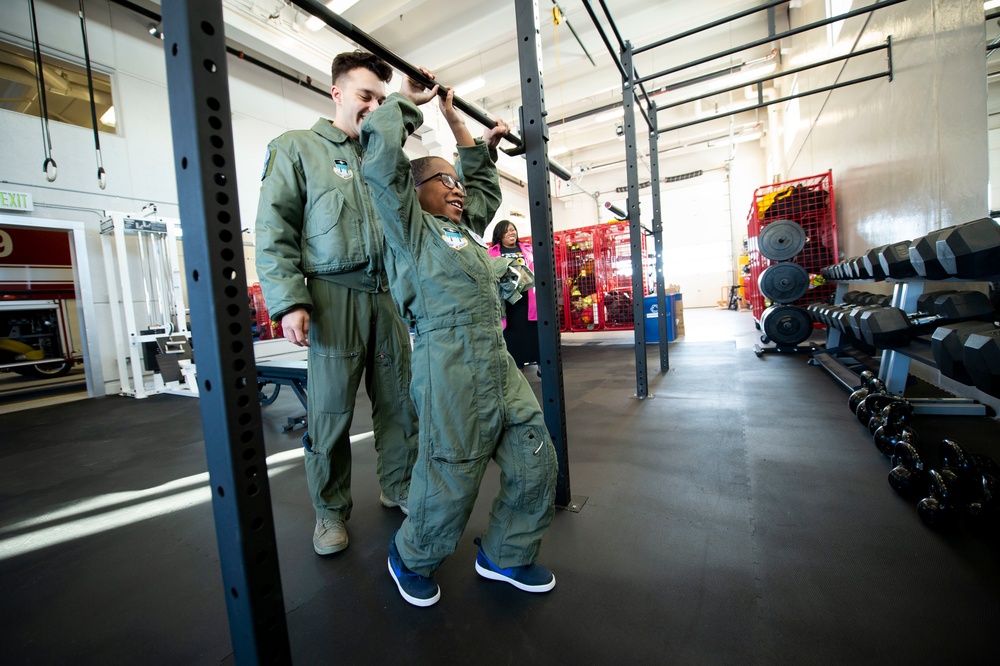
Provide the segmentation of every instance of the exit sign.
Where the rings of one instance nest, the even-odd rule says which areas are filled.
[[[23,211],[33,211],[34,208],[31,194],[9,191],[0,190],[0,209]]]

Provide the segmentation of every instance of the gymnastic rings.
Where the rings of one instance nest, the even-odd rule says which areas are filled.
[[[48,182],[54,182],[57,177],[57,165],[54,159],[48,156],[44,161],[43,166],[43,172],[45,173],[45,177]]]

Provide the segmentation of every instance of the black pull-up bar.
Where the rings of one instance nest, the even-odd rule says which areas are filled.
[[[318,18],[351,41],[381,58],[404,74],[428,87],[441,83],[430,79],[416,67],[406,61],[366,33],[358,29],[352,24],[331,11],[322,3],[316,0],[291,0],[292,3]],[[477,108],[455,95],[453,102],[454,106],[487,128],[494,128],[497,123]],[[550,159],[549,170],[564,181],[569,181],[573,176],[568,170]],[[510,155],[518,155],[523,153],[523,142],[518,135],[511,133],[504,137],[518,149],[504,152]],[[440,93],[443,98],[446,94],[443,84]]]
[[[863,14],[903,2],[907,0],[882,0],[872,4],[792,29],[723,51],[640,78],[635,83],[641,83],[671,74],[752,48],[768,44],[778,40],[805,32]],[[643,47],[634,51],[635,54],[650,47]]]

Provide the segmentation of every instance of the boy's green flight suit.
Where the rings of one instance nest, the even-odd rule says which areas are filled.
[[[555,452],[534,393],[508,353],[502,335],[497,270],[480,236],[500,205],[501,198],[496,168],[486,144],[458,148],[466,193],[461,224],[423,212],[418,201],[408,159],[401,146],[422,121],[421,111],[404,96],[392,93],[381,107],[369,114],[362,125],[361,140],[366,152],[363,170],[384,227],[387,255],[386,265],[394,301],[415,330],[411,394],[420,422],[418,459],[413,472],[409,498],[410,513],[395,538],[406,567],[428,577],[455,548],[468,522],[487,464],[492,457],[501,467],[501,487],[492,505],[481,548],[501,568],[533,563],[554,513],[556,467]]]

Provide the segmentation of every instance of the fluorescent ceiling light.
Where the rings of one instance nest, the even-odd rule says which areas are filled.
[[[1000,7],[1000,0],[987,0],[984,4],[984,11],[986,11]]]
[[[107,126],[116,127],[116,119],[115,110],[112,105],[100,118],[100,122]]]
[[[594,122],[599,123],[618,119],[624,117],[624,108],[620,107],[619,108],[597,115]]]
[[[483,88],[486,84],[485,80],[481,75],[457,85],[454,88],[455,95],[460,97],[464,96],[470,92]]]
[[[359,1],[357,0],[334,0],[325,4],[335,14],[341,14]],[[314,16],[308,19],[305,24],[306,28],[312,31],[316,31],[325,26],[325,22]]]

